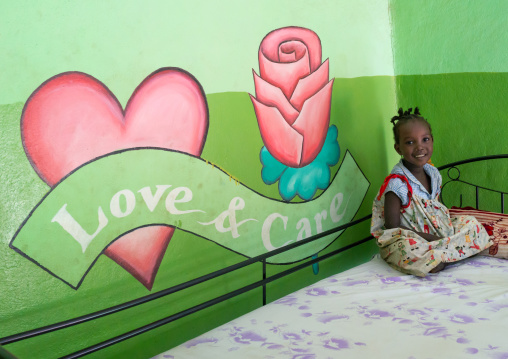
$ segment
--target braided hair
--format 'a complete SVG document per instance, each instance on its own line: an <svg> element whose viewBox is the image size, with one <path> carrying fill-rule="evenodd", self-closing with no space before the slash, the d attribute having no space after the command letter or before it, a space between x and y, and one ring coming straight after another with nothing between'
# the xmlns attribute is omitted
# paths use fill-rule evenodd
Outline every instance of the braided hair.
<svg viewBox="0 0 508 359"><path fill-rule="evenodd" d="M393 125L393 131L395 143L399 143L399 129L401 125L409 122L413 120L420 121L424 122L428 127L431 134L432 134L431 124L420 114L418 107L416 107L413 113L410 112L414 109L410 108L406 111L402 111L404 110L400 107L398 111L398 116L394 116L390 121Z"/></svg>

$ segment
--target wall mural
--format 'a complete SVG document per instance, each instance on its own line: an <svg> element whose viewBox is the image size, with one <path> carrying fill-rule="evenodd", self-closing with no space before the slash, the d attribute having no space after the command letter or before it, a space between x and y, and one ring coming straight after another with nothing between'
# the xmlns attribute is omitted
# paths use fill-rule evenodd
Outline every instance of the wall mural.
<svg viewBox="0 0 508 359"><path fill-rule="evenodd" d="M124 110L106 86L92 76L77 72L60 73L37 88L26 102L21 119L22 144L32 167L50 189L21 224L10 243L10 247L74 289L78 288L101 254L106 255L125 269L150 290L175 229L190 232L214 242L223 247L249 257L264 253L346 223L354 217L370 185L350 153L346 151L339 169L332 178L330 167L339 163L338 127L329 123L333 80L329 80L328 60L322 62L320 38L310 29L288 27L272 31L264 38L259 48L259 75L253 70L256 96L250 96L264 145L259 156L263 166L261 176L265 184L277 184L281 198L268 198L241 183L228 173L201 156L207 137L209 122L221 119L210 118L205 93L198 80L185 70L178 68L162 68L149 75L135 90ZM298 261L316 254L337 238L335 234L273 257L268 262L282 264ZM304 201L292 201L297 195Z"/></svg>
<svg viewBox="0 0 508 359"><path fill-rule="evenodd" d="M256 93L256 97L251 96L265 147L261 150L261 160L263 164L262 178L265 183L272 184L279 181L279 192L284 200L290 200L296 195L306 200L311 199L318 188L323 190L329 185L330 177L329 167L338 163L340 153L337 137L337 129L334 125L329 128L333 80L329 81L329 66L328 60L321 64L321 44L318 36L312 30L296 27L289 27L276 30L268 34L261 43L259 51L259 59L260 77L253 70Z"/></svg>
<svg viewBox="0 0 508 359"><path fill-rule="evenodd" d="M107 87L91 76L81 73L65 73L58 75L41 85L30 97L26 103L21 117L21 130L23 146L34 169L49 186L54 187L67 176L84 164L114 151L128 148L153 147L178 150L194 155L200 155L206 138L208 123L208 109L204 93L200 85L194 77L181 69L169 68L159 70L147 77L137 88L123 111L117 100ZM120 238L105 249L104 254L122 266L147 287L151 288L159 264L174 231L174 227L162 226L152 226L135 230ZM75 189L93 194L94 188ZM80 235L89 238L93 237L80 228ZM119 171L112 178L128 175Z"/></svg>

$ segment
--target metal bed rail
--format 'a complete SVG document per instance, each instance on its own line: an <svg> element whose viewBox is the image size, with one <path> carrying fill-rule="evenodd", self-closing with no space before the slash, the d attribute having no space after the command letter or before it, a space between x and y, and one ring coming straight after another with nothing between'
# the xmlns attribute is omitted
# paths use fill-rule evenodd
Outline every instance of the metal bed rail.
<svg viewBox="0 0 508 359"><path fill-rule="evenodd" d="M191 287L236 270L258 262L262 263L263 279L200 304L131 331L67 355L61 358L79 358L156 328L234 297L259 287L263 287L263 305L266 305L266 284L281 278L301 269L319 262L354 247L369 241L374 237L370 236L340 248L320 257L312 259L270 277L266 278L266 260L273 256L343 230L370 219L371 214L361 218L305 239L252 258L247 259L238 263L191 280L149 295L82 316L0 338L0 345L5 345L77 325L134 307Z"/></svg>

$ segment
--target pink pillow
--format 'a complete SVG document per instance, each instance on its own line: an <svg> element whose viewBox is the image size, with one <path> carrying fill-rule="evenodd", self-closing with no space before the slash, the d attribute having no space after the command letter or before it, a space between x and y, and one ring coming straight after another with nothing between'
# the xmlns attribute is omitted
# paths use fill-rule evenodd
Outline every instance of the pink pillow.
<svg viewBox="0 0 508 359"><path fill-rule="evenodd" d="M452 207L449 211L451 217L471 215L475 217L484 227L494 243L491 247L481 252L480 255L492 256L495 257L508 259L508 214L503 214L479 210L469 207L462 208Z"/></svg>

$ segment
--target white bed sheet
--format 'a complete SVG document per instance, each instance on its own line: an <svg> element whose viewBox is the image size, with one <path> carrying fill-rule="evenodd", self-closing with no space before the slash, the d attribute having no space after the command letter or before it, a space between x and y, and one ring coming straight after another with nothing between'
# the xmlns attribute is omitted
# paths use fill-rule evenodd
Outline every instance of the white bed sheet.
<svg viewBox="0 0 508 359"><path fill-rule="evenodd" d="M378 255L369 262L323 280L245 315L155 357L180 359L189 358L292 358L296 359L325 358L447 358L508 358L508 260L477 256L450 266L443 271L423 278L402 274L391 268Z"/></svg>

